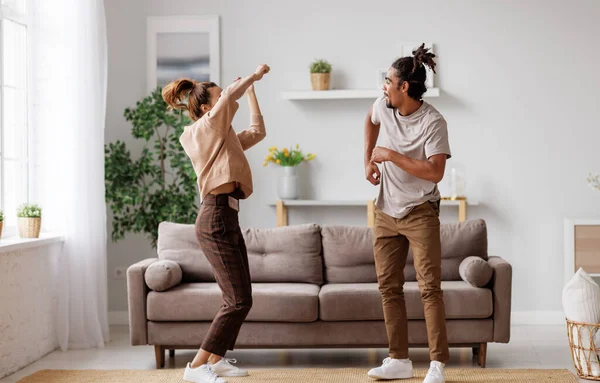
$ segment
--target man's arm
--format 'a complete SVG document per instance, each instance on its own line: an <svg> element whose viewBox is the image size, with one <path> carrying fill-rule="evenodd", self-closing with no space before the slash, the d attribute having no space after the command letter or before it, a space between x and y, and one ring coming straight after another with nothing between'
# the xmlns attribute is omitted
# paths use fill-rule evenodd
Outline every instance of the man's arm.
<svg viewBox="0 0 600 383"><path fill-rule="evenodd" d="M374 185L378 185L380 182L380 172L376 164L372 160L372 154L376 144L379 135L380 125L373 124L372 119L372 108L370 108L365 120L364 129L364 159L366 179Z"/></svg>
<svg viewBox="0 0 600 383"><path fill-rule="evenodd" d="M384 161L389 161L413 176L435 183L439 183L442 179L445 171L445 167L447 156L446 154L437 154L432 156L427 160L416 160L386 148L380 147L376 147L373 152L371 159L373 162L380 163Z"/></svg>

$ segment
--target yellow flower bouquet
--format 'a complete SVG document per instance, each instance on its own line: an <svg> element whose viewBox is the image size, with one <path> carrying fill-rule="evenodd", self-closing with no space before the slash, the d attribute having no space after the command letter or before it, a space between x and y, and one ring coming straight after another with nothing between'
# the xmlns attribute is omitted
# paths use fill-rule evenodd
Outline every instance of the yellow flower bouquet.
<svg viewBox="0 0 600 383"><path fill-rule="evenodd" d="M269 154L265 158L263 166L267 166L269 162L279 165L284 166L296 166L305 161L309 161L313 160L317 155L310 153L304 155L300 149L297 143L294 149L284 148L280 150L274 146L269 149Z"/></svg>

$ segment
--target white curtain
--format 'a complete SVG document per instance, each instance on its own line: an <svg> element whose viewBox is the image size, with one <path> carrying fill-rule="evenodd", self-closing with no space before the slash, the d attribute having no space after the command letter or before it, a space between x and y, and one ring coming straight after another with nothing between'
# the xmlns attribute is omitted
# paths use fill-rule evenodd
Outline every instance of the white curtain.
<svg viewBox="0 0 600 383"><path fill-rule="evenodd" d="M102 0L33 0L34 22L31 37L33 103L31 136L32 142L34 201L41 204L43 209L43 230L62 233L66 236L61 259L63 276L59 287L57 331L60 349L102 347L108 339L106 250L107 238L104 178L104 135L107 79L107 54L104 5Z"/></svg>

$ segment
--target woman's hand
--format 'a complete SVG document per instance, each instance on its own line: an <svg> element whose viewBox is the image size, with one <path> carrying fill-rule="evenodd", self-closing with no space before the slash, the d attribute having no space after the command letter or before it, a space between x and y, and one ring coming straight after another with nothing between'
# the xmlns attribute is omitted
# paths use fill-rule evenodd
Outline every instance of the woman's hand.
<svg viewBox="0 0 600 383"><path fill-rule="evenodd" d="M269 66L265 64L260 64L256 69L255 74L254 72L255 77L255 81L257 81L261 80L264 75L265 74L269 72L270 70Z"/></svg>

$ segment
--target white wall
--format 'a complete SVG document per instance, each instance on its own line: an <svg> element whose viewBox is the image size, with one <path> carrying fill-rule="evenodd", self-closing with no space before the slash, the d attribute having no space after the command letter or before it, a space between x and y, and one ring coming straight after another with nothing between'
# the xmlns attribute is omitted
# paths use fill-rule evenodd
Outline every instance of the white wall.
<svg viewBox="0 0 600 383"><path fill-rule="evenodd" d="M274 227L275 211L266 205L276 198L276 168L261 166L268 147L300 144L304 150L317 153L317 159L304 169L307 184L304 197L324 199L364 199L376 196L376 189L363 179L363 120L371 100L291 102L281 99L282 90L310 88L308 66L314 57L324 57L334 65L334 88L370 88L375 86L376 69L388 67L397 55L396 45L406 41L434 42L438 57L437 83L443 96L429 100L447 117L454 162L464 165L467 171L467 195L482 204L469 210L469 218L484 218L488 224L490 253L504 257L514 265L513 306L516 311L561 311L560 297L563 281L563 218L568 217L597 217L600 213L600 195L586 186L585 177L589 171L600 171L597 146L600 141L597 116L600 74L594 67L600 60L596 37L600 36L600 3L596 1L469 1L465 0L412 2L384 1L316 1L288 2L223 0L219 1L106 0L109 52L109 78L106 141L120 139L134 144L121 113L145 95L145 16L213 14L221 15L222 82L251 73L258 63L267 62L273 70L256 87L267 126L268 138L247 153L254 173L255 193L241 208L241 226ZM366 221L362 208L290 211L290 224L309 222L365 225ZM155 254L142 236L132 236L121 242L109 245L109 278L115 266L125 266ZM127 310L125 282L110 280L110 310ZM233 127L242 130L249 120L244 98ZM443 212L443 221L455 220L454 209Z"/></svg>
<svg viewBox="0 0 600 383"><path fill-rule="evenodd" d="M56 313L58 302L57 288L60 273L59 262L61 244L54 244L12 252L0 252L0 379L34 362L58 347Z"/></svg>

